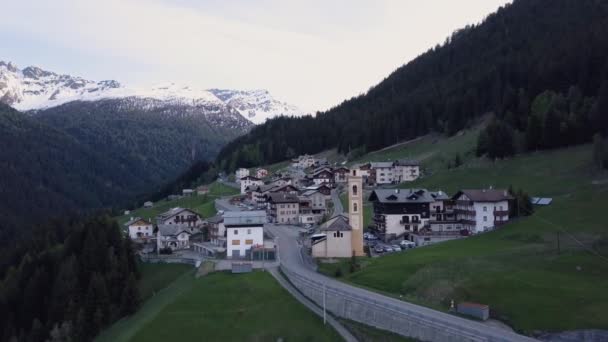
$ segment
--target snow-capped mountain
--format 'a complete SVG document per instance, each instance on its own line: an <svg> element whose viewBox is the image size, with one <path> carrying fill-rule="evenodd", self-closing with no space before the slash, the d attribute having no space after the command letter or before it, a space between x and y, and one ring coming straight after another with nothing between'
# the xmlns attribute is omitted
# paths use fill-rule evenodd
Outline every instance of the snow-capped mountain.
<svg viewBox="0 0 608 342"><path fill-rule="evenodd" d="M301 111L294 106L276 100L265 90L241 91L237 90L201 89L169 83L149 88L139 88L125 87L115 80L93 81L69 75L63 75L48 71L32 66L20 69L13 64L0 61L0 101L10 105L16 109L24 111L47 109L75 101L95 101L111 99L128 99L128 101L120 101L133 105L138 105L143 109L155 109L169 105L176 105L183 109L188 106L197 107L199 113L209 114L207 110L214 114L223 112L232 115L237 112L248 120L256 124L263 123L266 119L280 115L301 115ZM190 113L197 110L189 109Z"/></svg>
<svg viewBox="0 0 608 342"><path fill-rule="evenodd" d="M279 101L273 98L267 90L259 90L245 91L221 89L209 89L215 96L240 112L240 114L251 121L255 124L259 124L264 122L268 119L273 117L282 115L289 116L299 116L303 114L302 111L295 106L284 102Z"/></svg>

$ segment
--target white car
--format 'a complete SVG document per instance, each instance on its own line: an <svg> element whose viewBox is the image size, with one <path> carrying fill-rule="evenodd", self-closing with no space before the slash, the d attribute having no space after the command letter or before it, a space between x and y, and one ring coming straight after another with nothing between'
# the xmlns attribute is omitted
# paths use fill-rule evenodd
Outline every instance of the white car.
<svg viewBox="0 0 608 342"><path fill-rule="evenodd" d="M411 241L405 240L404 240L400 242L400 245L402 249L412 248L416 247L415 243Z"/></svg>

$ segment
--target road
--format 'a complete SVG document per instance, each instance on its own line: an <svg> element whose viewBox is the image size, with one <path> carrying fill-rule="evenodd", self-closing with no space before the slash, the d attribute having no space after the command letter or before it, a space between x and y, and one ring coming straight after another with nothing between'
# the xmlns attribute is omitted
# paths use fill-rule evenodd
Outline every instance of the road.
<svg viewBox="0 0 608 342"><path fill-rule="evenodd" d="M477 322L409 303L374 292L350 285L325 276L312 270L309 264L304 261L300 249L301 247L297 240L298 236L298 230L289 226L267 225L268 230L274 235L279 246L280 262L290 270L310 279L339 289L344 292L369 299L381 304L396 307L408 312L414 312L419 315L445 323L446 327L464 327L474 331L479 331L491 336L493 340L506 341L537 341L528 337L493 327Z"/></svg>
<svg viewBox="0 0 608 342"><path fill-rule="evenodd" d="M331 193L331 196L334 207L334 211L332 216L340 215L340 214L344 213L344 209L338 193L337 189L333 189Z"/></svg>

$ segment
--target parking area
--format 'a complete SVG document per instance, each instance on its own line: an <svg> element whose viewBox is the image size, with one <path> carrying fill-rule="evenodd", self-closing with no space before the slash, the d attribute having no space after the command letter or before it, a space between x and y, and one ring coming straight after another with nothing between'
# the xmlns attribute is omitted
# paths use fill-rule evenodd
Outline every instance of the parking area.
<svg viewBox="0 0 608 342"><path fill-rule="evenodd" d="M394 241L389 243L379 240L374 234L368 233L364 233L364 244L369 247L371 257L377 257L393 253L397 253L404 252L408 250L416 247L414 243L410 241L405 240L399 241Z"/></svg>

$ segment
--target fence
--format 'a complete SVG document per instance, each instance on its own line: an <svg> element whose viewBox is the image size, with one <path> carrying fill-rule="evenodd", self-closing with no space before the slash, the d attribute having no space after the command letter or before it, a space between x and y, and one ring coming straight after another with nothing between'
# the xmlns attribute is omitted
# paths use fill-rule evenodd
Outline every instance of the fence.
<svg viewBox="0 0 608 342"><path fill-rule="evenodd" d="M325 306L327 311L332 313L336 316L355 321L406 336L426 341L532 341L532 339L506 331L498 331L488 328L476 322L472 322L442 313L437 312L427 313L411 310L403 305L392 305L369 298L360 296L346 288L339 288L313 280L289 269L285 265L281 265L281 271L298 290L311 300L321 307Z"/></svg>
<svg viewBox="0 0 608 342"><path fill-rule="evenodd" d="M169 256L151 256L141 255L140 258L143 262L154 263L179 263L188 264L196 266L200 263L200 260L194 258L190 258Z"/></svg>

